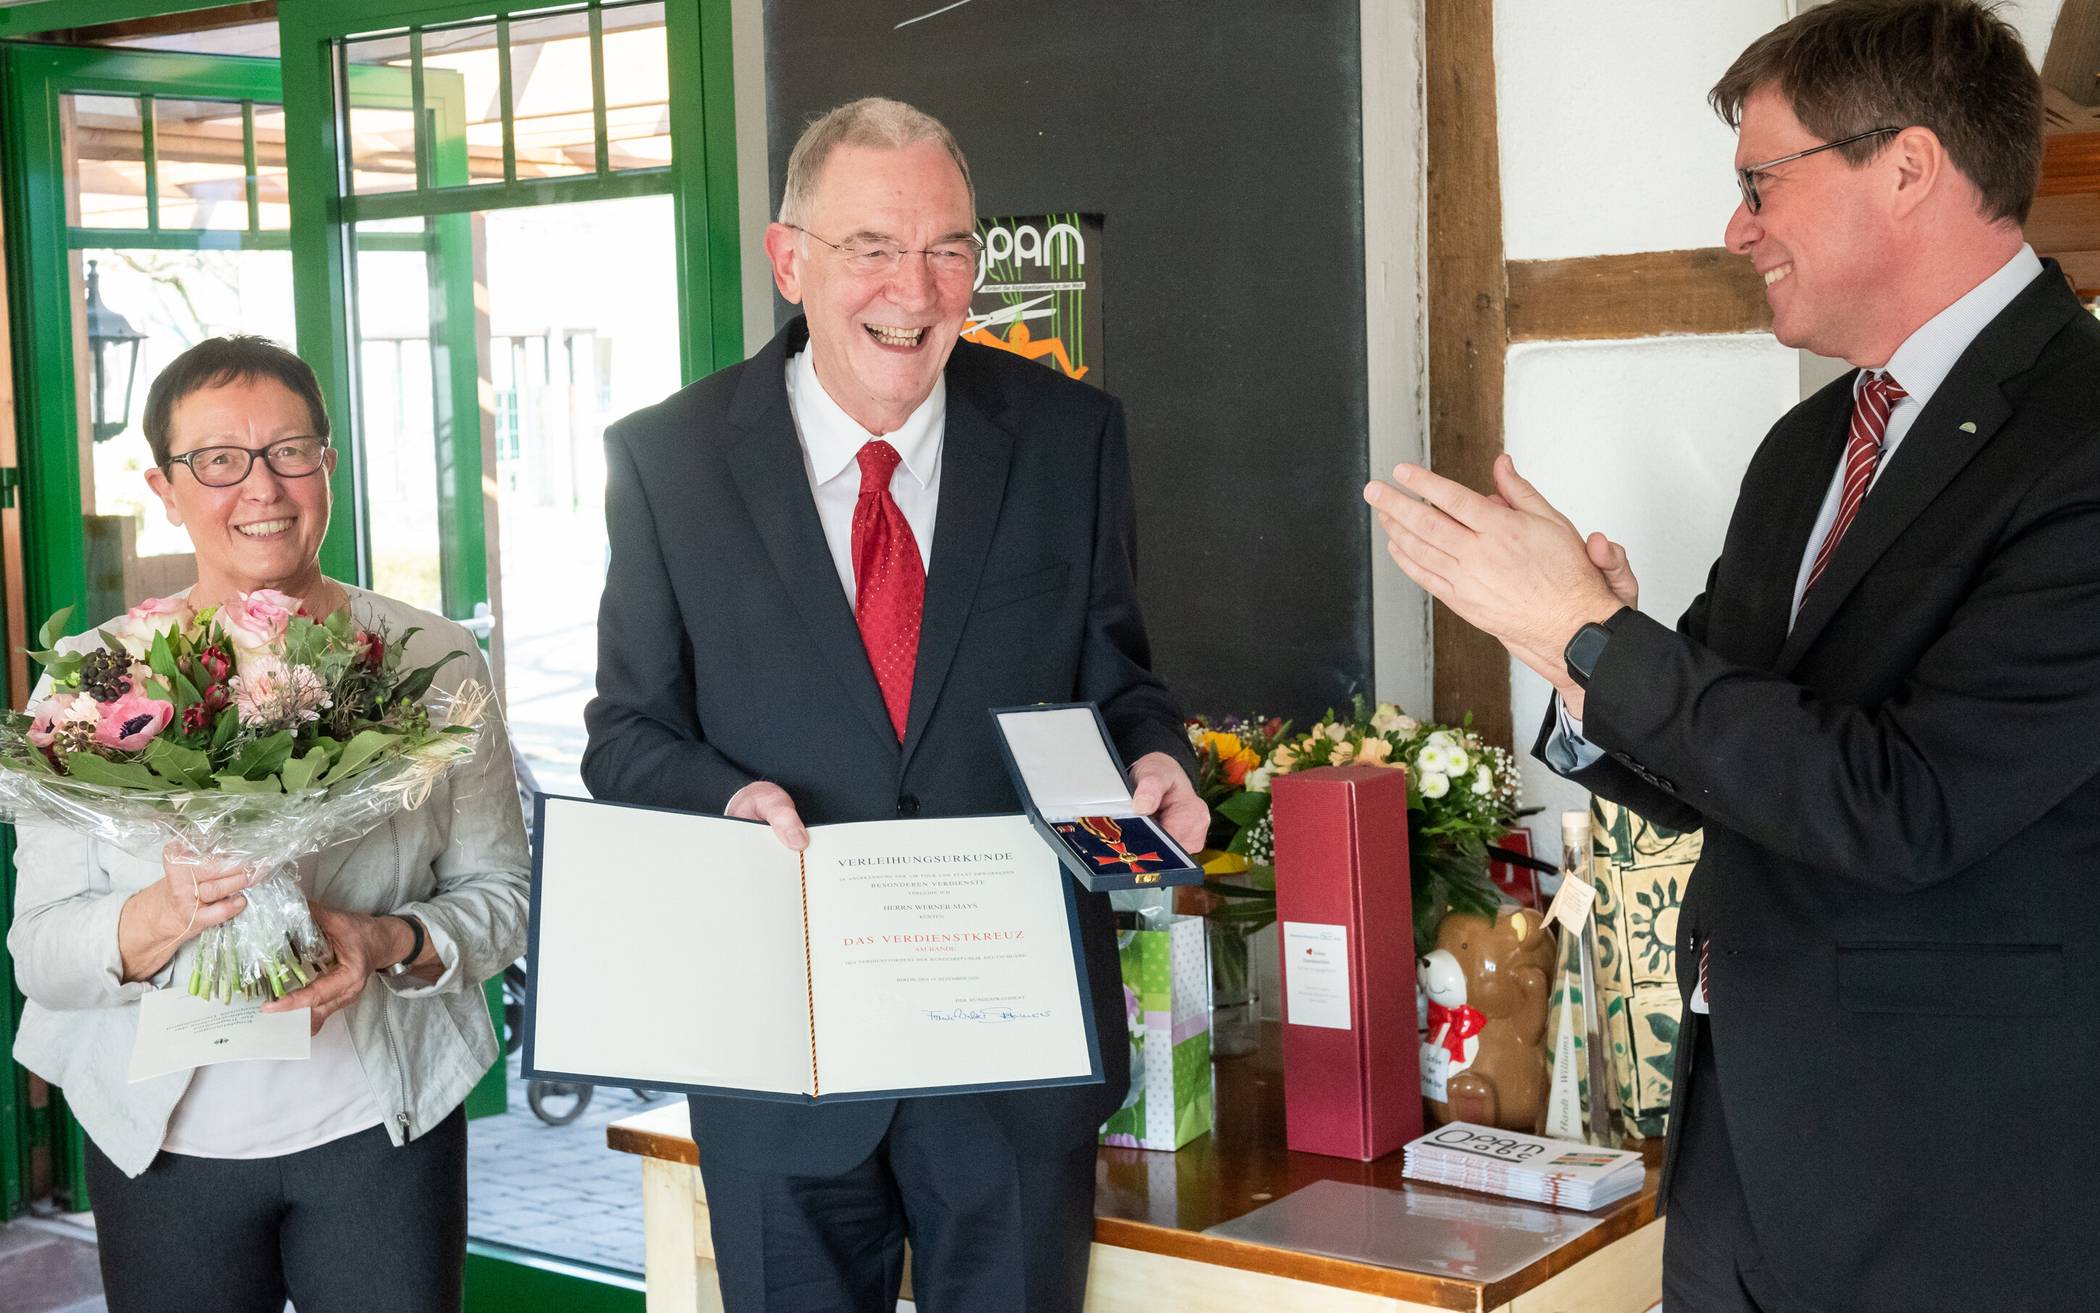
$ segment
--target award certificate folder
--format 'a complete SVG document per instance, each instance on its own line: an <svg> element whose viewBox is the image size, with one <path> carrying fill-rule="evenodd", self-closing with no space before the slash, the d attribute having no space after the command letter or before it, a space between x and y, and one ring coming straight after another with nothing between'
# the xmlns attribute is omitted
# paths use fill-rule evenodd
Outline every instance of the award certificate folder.
<svg viewBox="0 0 2100 1313"><path fill-rule="evenodd" d="M761 823L544 795L536 804L529 989L522 1067L528 1077L814 1102L1096 1083L1103 1079L1073 891L1026 818L1017 815L813 825L803 854L789 850Z"/></svg>

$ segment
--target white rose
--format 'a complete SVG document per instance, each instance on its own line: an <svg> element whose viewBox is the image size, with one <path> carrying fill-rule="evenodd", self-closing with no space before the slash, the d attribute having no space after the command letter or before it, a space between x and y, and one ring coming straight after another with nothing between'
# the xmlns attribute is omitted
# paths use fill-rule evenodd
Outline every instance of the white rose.
<svg viewBox="0 0 2100 1313"><path fill-rule="evenodd" d="M1403 735L1411 735L1420 728L1420 722L1411 716L1404 714L1397 716L1391 727L1393 731Z"/></svg>
<svg viewBox="0 0 2100 1313"><path fill-rule="evenodd" d="M184 598L148 598L105 626L133 658L146 657L156 638L164 634L177 635L194 622L194 612Z"/></svg>
<svg viewBox="0 0 2100 1313"><path fill-rule="evenodd" d="M1450 791L1450 779L1441 773L1427 772L1419 778L1419 788L1423 797L1430 799L1442 798Z"/></svg>
<svg viewBox="0 0 2100 1313"><path fill-rule="evenodd" d="M1380 703L1370 720L1372 728L1381 733L1389 732L1396 727L1401 715L1396 705L1388 703Z"/></svg>
<svg viewBox="0 0 2100 1313"><path fill-rule="evenodd" d="M1330 741L1340 743L1348 739L1350 734L1350 728L1340 723L1333 723L1316 732L1323 732Z"/></svg>
<svg viewBox="0 0 2100 1313"><path fill-rule="evenodd" d="M1250 770L1243 781L1244 789L1251 792L1269 792L1273 770L1265 765Z"/></svg>

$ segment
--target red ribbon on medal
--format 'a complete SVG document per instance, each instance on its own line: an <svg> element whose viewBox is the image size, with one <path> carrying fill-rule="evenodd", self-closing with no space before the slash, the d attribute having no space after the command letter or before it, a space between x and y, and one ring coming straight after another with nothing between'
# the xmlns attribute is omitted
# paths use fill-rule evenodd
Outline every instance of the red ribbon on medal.
<svg viewBox="0 0 2100 1313"><path fill-rule="evenodd" d="M1108 847L1113 855L1105 857L1097 856L1092 859L1100 866L1122 865L1135 872L1141 863L1161 861L1160 854L1156 852L1135 854L1128 851L1122 836L1122 829L1118 822L1109 817L1085 817L1077 819L1078 824Z"/></svg>

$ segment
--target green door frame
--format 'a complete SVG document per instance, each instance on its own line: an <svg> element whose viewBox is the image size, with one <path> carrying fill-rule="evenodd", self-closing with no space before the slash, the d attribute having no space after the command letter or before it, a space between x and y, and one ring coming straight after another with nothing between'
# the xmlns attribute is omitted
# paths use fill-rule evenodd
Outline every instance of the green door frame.
<svg viewBox="0 0 2100 1313"><path fill-rule="evenodd" d="M74 351L71 254L74 246L66 221L63 160L56 97L63 91L137 94L143 89L205 99L274 103L279 99L275 66L267 61L8 43L0 47L0 106L11 131L4 153L10 312L14 327L19 461L22 467L25 612L39 618L65 606L83 607L88 597ZM33 1118L25 1100L27 1075L11 1064L0 1112L0 1183L0 1216L27 1205L29 1152L38 1144L50 1147L55 1187L70 1208L88 1208L84 1137L58 1095ZM284 234L97 230L95 240L112 246L285 247ZM6 1036L10 1049L21 1008L9 959ZM0 922L12 920L13 836L9 828L0 855L7 863L8 896Z"/></svg>
<svg viewBox="0 0 2100 1313"><path fill-rule="evenodd" d="M64 166L56 98L65 91L127 95L170 92L188 98L277 103L280 97L275 65L269 61L121 50L6 43L0 50L10 140L5 154L11 308L15 331L17 408L23 466L26 612L39 618L65 606L84 606L88 594L78 458L77 363L74 358L72 283L68 263L74 245L65 219ZM287 235L223 232L174 234L154 231L95 230L97 244L128 247L175 244L198 247L286 248Z"/></svg>
<svg viewBox="0 0 2100 1313"><path fill-rule="evenodd" d="M334 106L335 42L355 35L502 17L550 8L546 0L281 0L279 24L287 123L295 298L301 353L316 370L336 424L347 427L355 397L350 354L346 233L356 220L609 198L665 189L652 172L483 184L409 196L345 196L337 145L346 130ZM667 183L673 197L683 376L689 382L743 358L731 40L731 0L665 0L665 16L671 95L672 162ZM322 549L323 567L344 578L353 576L360 551L343 522Z"/></svg>
<svg viewBox="0 0 2100 1313"><path fill-rule="evenodd" d="M281 59L278 63L103 49L33 48L43 55L81 57L79 90L139 90L123 73L129 61L150 56L152 77L183 69L183 95L284 103L291 233L229 237L226 245L291 246L298 349L317 370L334 427L356 433L347 261L356 221L384 216L405 197L344 197L337 158L335 42L357 34L547 10L549 0L282 0L279 11ZM731 40L731 0L665 0L673 160L666 178L626 173L453 188L437 205L395 210L428 214L436 249L433 317L472 330L470 210L670 191L673 198L683 377L689 382L743 358ZM27 270L66 263L62 157L53 114L19 117L36 59L9 51L0 62L0 98L9 120L4 196L11 268L8 311L18 327L67 325L56 341L36 349L18 332L14 358L25 473L25 564L29 614L41 615L84 596L69 290L66 278L31 278ZM643 1298L635 1280L473 1241L469 1257L469 1308L517 1308L519 1295L578 1309L640 1310ZM447 444L457 453L441 478L441 506L463 548L444 565L446 603L486 596L480 515L479 434ZM215 7L192 0L41 0L0 10L0 38ZM335 478L340 513L322 550L322 566L336 577L369 581L368 555L361 549L365 508L354 459L343 459ZM26 1190L28 1148L39 1138L19 1103L22 1072L0 1085L0 1219L19 1207ZM442 374L456 397L474 398L479 364L472 352L452 352ZM1 919L12 907L12 832L0 826ZM19 1005L9 960L0 948L9 988L0 998L0 1039L10 1040ZM36 460L37 434L63 437L66 460ZM450 180L465 163L433 151L433 180ZM69 1146L53 1145L61 1157L78 1159L77 1125ZM258 89L264 67L277 75L267 93ZM435 136L443 141L460 120L446 119ZM25 134L20 124L49 121L49 129Z"/></svg>

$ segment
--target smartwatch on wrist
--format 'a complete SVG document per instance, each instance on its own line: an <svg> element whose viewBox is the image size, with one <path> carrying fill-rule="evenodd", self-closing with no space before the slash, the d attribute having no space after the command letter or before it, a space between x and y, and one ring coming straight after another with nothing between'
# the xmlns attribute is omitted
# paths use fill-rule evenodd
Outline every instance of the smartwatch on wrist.
<svg viewBox="0 0 2100 1313"><path fill-rule="evenodd" d="M416 918L397 913L389 915L409 926L412 936L412 944L406 956L400 961L383 969L386 974L393 977L405 976L422 953L426 942L426 936L423 926Z"/></svg>
<svg viewBox="0 0 2100 1313"><path fill-rule="evenodd" d="M1617 623L1629 608L1622 608L1601 623L1593 622L1583 625L1568 642L1563 653L1564 664L1573 682L1579 687L1587 689L1596 666L1602 656Z"/></svg>

